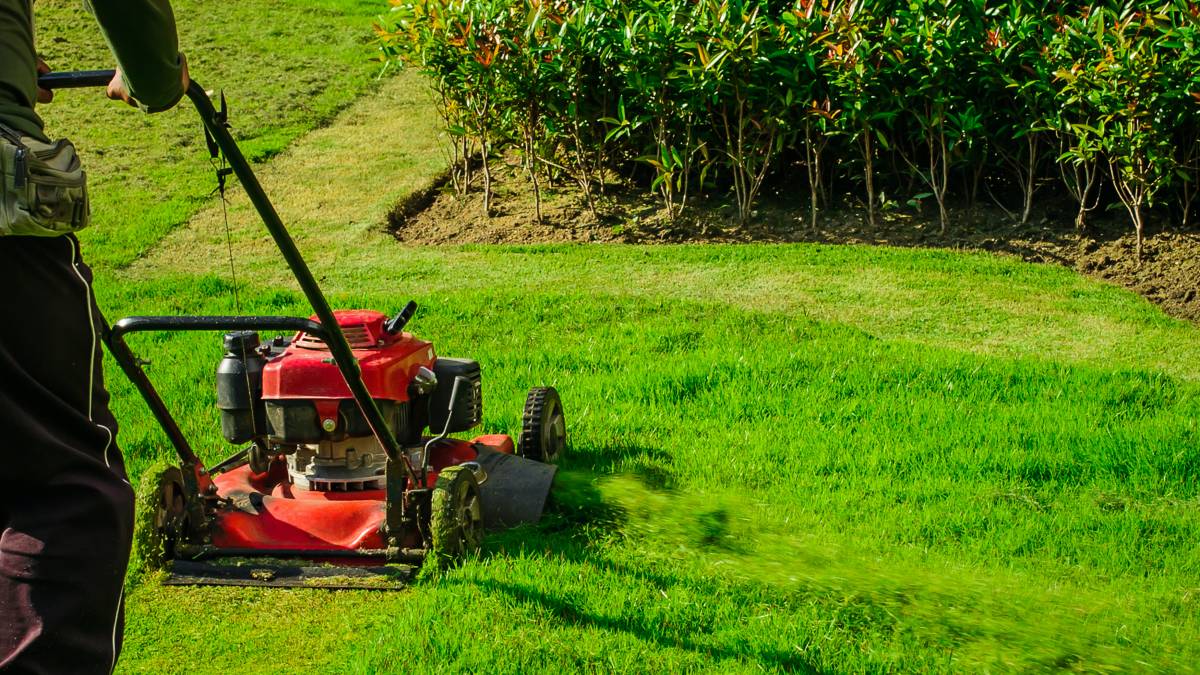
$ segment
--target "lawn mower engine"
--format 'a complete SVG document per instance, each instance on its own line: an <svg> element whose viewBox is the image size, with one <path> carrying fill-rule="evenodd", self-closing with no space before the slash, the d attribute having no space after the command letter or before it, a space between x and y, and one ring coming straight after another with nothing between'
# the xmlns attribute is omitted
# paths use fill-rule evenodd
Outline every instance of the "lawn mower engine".
<svg viewBox="0 0 1200 675"><path fill-rule="evenodd" d="M222 433L230 443L256 442L250 452L251 468L259 473L269 471L269 462L276 454L285 456L290 481L297 489L324 492L359 492L384 489L387 456L350 393L323 340L301 332L293 342L280 337L261 345L257 332L245 331L225 335L225 356L217 370L218 405L222 412ZM422 433L426 428L438 434L468 431L482 421L482 389L479 363L470 360L437 358L432 344L405 333L381 313L361 310L336 312L339 323L359 362L363 379L397 440L406 447L423 448Z"/></svg>

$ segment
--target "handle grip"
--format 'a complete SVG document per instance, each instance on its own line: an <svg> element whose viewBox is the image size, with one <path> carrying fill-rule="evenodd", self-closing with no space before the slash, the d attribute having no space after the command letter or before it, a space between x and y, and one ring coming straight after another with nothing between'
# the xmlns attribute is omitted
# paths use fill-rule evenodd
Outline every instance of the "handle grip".
<svg viewBox="0 0 1200 675"><path fill-rule="evenodd" d="M40 75L38 79L38 87L49 90L98 87L106 87L115 75L115 70L108 70L76 71L57 72Z"/></svg>

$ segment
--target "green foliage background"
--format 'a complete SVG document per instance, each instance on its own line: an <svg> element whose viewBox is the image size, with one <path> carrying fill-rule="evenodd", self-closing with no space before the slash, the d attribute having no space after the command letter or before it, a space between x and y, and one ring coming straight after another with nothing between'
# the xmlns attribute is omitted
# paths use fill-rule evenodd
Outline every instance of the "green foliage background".
<svg viewBox="0 0 1200 675"><path fill-rule="evenodd" d="M529 176L568 177L580 183L590 201L602 167L635 176L660 196L672 217L699 191L729 192L741 223L750 218L765 181L789 188L806 184L815 227L817 210L848 190L866 206L871 222L888 202L932 200L945 229L948 201L972 203L991 192L1023 223L1029 218L1034 194L1049 178L1059 179L1080 204L1078 226L1097 202L1126 205L1140 239L1147 205L1171 203L1170 217L1187 225L1197 185L1200 77L1197 67L1200 12L1195 2L1074 3L829 0L605 0L392 0L393 9L376 28L384 53L429 73L466 174L465 157L512 143L521 153Z"/></svg>

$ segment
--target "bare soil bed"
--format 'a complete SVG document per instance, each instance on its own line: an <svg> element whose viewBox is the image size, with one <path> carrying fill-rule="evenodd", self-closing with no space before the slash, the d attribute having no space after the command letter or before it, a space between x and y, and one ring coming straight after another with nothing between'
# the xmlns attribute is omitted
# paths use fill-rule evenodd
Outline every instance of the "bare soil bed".
<svg viewBox="0 0 1200 675"><path fill-rule="evenodd" d="M1200 322L1200 229L1171 230L1156 222L1148 225L1142 262L1136 261L1134 235L1123 212L1093 213L1086 232L1073 228L1073 205L1050 198L1023 227L1001 208L989 204L952 210L949 230L941 233L932 204L926 204L925 213L907 206L882 212L875 227L868 226L865 208L839 208L820 211L816 229L809 227L809 212L801 192L777 188L764 197L752 223L739 228L733 209L725 204L706 202L694 204L672 223L655 197L618 182L608 182L594 214L586 205L581 190L572 185L543 186L540 222L530 183L516 166L498 163L494 169L492 214L484 216L478 175L468 196L457 196L445 179L405 201L392 212L389 224L398 241L414 244L518 244L575 242L694 243L804 242L982 250L1019 257L1030 262L1059 264L1133 290L1162 307L1169 315Z"/></svg>

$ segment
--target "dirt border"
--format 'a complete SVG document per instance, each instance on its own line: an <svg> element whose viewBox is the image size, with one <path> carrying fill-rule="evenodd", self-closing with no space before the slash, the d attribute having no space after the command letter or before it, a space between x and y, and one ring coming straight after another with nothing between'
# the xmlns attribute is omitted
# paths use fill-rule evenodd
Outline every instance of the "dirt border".
<svg viewBox="0 0 1200 675"><path fill-rule="evenodd" d="M1010 214L996 206L985 205L951 211L953 226L942 234L934 216L908 207L883 212L874 228L867 226L864 208L829 209L820 213L816 231L808 227L808 206L779 193L764 195L753 223L738 228L727 204L698 203L673 223L655 198L635 188L615 182L608 184L601 208L594 215L584 205L579 189L561 184L543 191L541 223L536 220L532 190L516 165L500 163L493 168L494 208L491 216L484 216L478 189L461 198L453 193L449 174L442 175L398 204L388 217L389 229L400 242L417 245L578 243L603 242L642 244L706 243L790 243L857 244L978 251L1014 256L1028 262L1057 264L1124 287L1144 296L1172 316L1200 323L1200 230L1171 231L1159 223L1149 225L1141 263L1136 260L1133 232L1120 213L1094 214L1086 232L1075 231L1073 204L1049 197L1026 225L1014 225Z"/></svg>

